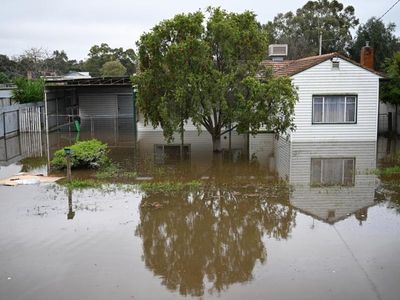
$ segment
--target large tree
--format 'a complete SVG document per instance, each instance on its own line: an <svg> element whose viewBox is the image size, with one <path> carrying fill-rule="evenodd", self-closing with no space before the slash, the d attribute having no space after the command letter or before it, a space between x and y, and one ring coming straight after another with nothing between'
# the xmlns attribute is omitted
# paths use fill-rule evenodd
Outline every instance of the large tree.
<svg viewBox="0 0 400 300"><path fill-rule="evenodd" d="M100 71L102 76L122 76L126 75L127 70L122 63L118 60L114 60L112 61L106 62L102 67Z"/></svg>
<svg viewBox="0 0 400 300"><path fill-rule="evenodd" d="M359 61L361 48L366 45L367 40L374 51L375 69L383 71L385 67L385 59L392 57L395 52L400 50L400 41L394 34L396 25L393 22L386 25L381 21L373 17L368 20L365 24L360 25L357 31L357 36L350 49L351 56L354 60Z"/></svg>
<svg viewBox="0 0 400 300"><path fill-rule="evenodd" d="M84 66L87 71L89 71L92 76L101 76L101 69L105 63L110 61L119 60L122 64L127 69L127 73L131 75L135 73L136 55L133 49L129 49L123 50L123 48L111 48L107 43L103 43L100 45L93 45L89 51L88 58L85 63Z"/></svg>
<svg viewBox="0 0 400 300"><path fill-rule="evenodd" d="M383 102L388 103L395 105L396 110L395 123L396 132L397 130L397 118L398 106L400 103L400 51L398 51L390 58L386 59L386 65L385 70L387 74L388 79L382 82L381 87L380 94L380 98Z"/></svg>
<svg viewBox="0 0 400 300"><path fill-rule="evenodd" d="M273 22L268 23L264 27L268 33L271 43L283 43L289 45L289 59L296 59L312 55L317 55L319 52L319 43L320 35L322 38L322 53L337 52L345 52L352 39L350 30L358 24L358 19L354 16L354 6L346 6L335 0L318 0L316 1L309 1L302 7L297 10L296 13L290 12L277 14Z"/></svg>
<svg viewBox="0 0 400 300"><path fill-rule="evenodd" d="M134 79L138 92L138 105L146 121L155 126L162 126L166 138L171 138L174 132L183 132L183 124L190 119L198 128L203 127L212 135L214 152L220 150L221 135L228 130L236 129L240 132L251 131L255 133L264 125L266 129L280 134L293 127L292 116L297 94L288 77L273 78L271 73L260 69L260 61L264 58L267 46L267 36L257 22L254 13L247 11L243 13L230 13L218 8L208 8L207 19L201 11L189 14L181 14L160 23L149 32L142 35L138 43L139 53L140 71Z"/></svg>
<svg viewBox="0 0 400 300"><path fill-rule="evenodd" d="M4 74L2 75L3 79L7 78L10 79L14 77L23 74L19 74L18 70L18 66L16 62L8 57L8 56L0 54L0 73Z"/></svg>

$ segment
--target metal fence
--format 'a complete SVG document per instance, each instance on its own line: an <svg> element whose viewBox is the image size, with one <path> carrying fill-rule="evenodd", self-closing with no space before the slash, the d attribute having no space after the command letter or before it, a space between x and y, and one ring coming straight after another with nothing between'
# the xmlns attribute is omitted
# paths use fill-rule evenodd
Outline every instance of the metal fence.
<svg viewBox="0 0 400 300"><path fill-rule="evenodd" d="M18 109L13 111L9 111L3 112L0 115L0 138L2 138L6 136L11 135L14 133L18 133L19 131L19 123L18 121L19 117L19 113Z"/></svg>
<svg viewBox="0 0 400 300"><path fill-rule="evenodd" d="M17 134L20 132L41 132L44 127L45 118L44 117L44 108L43 103L29 103L25 104L15 104L10 106L4 107L0 109L0 139Z"/></svg>

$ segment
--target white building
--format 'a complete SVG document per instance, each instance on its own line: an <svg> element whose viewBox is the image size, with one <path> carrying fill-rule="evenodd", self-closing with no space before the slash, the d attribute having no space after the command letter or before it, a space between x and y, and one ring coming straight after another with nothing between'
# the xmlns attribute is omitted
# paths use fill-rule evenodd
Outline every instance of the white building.
<svg viewBox="0 0 400 300"><path fill-rule="evenodd" d="M268 60L263 62L264 66L272 66L275 76L290 76L294 85L298 91L299 100L295 107L295 113L294 122L297 129L289 135L292 142L299 141L305 142L314 141L346 141L376 141L378 126L379 78L383 78L381 74L338 53L331 53L294 60Z"/></svg>

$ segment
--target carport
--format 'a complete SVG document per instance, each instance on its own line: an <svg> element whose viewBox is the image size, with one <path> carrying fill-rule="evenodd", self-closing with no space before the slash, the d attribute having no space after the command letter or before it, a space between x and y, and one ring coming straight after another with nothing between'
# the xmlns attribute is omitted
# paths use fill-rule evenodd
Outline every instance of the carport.
<svg viewBox="0 0 400 300"><path fill-rule="evenodd" d="M46 130L49 131L58 130L62 131L73 130L79 130L79 128L74 128L74 120L80 120L82 131L91 131L107 129L112 129L117 130L121 128L136 131L136 118L133 87L129 77L102 77L100 78L51 79L47 79L45 83L45 96Z"/></svg>

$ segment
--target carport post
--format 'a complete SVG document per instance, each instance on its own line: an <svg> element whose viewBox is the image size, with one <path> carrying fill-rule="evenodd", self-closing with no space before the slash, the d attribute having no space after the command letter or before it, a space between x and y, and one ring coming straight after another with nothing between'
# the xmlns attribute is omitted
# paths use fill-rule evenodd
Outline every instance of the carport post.
<svg viewBox="0 0 400 300"><path fill-rule="evenodd" d="M45 87L44 91L44 95L45 111L45 129L46 133L47 155L47 170L49 174L50 172L50 153L49 136L49 132L48 117L48 113L47 96L47 92Z"/></svg>
<svg viewBox="0 0 400 300"><path fill-rule="evenodd" d="M135 93L135 89L133 86L132 90L132 94L133 108L133 121L135 136L137 132L137 123L136 108Z"/></svg>

